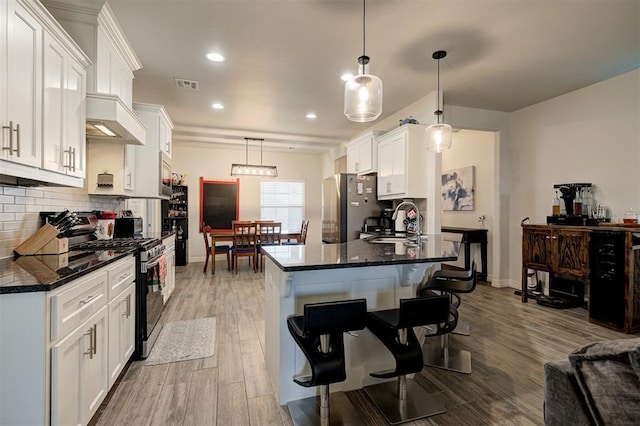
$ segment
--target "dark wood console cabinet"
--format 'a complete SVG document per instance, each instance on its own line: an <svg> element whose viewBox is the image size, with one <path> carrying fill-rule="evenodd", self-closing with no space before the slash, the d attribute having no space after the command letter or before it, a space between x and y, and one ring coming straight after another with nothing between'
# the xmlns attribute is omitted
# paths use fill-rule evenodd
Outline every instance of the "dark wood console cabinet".
<svg viewBox="0 0 640 426"><path fill-rule="evenodd" d="M621 226L604 226L585 227L548 225L523 225L522 246L522 286L521 301L527 303L527 269L541 270L549 273L550 280L549 285L553 289L553 282L558 279L579 281L583 283L588 300L589 321L627 333L634 333L640 331L640 229Z"/></svg>

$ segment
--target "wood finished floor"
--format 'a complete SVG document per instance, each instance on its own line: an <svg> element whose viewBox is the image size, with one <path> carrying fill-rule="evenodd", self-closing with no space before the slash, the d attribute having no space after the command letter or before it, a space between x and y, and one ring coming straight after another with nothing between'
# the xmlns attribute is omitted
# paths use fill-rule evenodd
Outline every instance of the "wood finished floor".
<svg viewBox="0 0 640 426"><path fill-rule="evenodd" d="M91 422L92 426L115 425L183 425L187 426L230 425L293 425L287 409L279 406L266 373L263 355L265 329L263 299L264 295L263 274L252 272L243 261L237 276L226 271L226 261L220 259L215 276L202 273L203 262L176 268L176 288L162 315L165 322L211 317L217 318L215 355L211 358L145 367L142 361L132 361ZM415 379L430 392L435 392L445 404L447 413L409 423L418 425L543 425L543 365L546 361L562 359L572 350L591 341L631 337L587 322L585 309L558 310L542 307L534 303L522 304L511 289L496 289L481 283L473 293L463 296L461 318L471 322L471 336L451 335L450 346L472 351L472 375L467 375L426 367ZM368 425L386 424L362 390L346 393Z"/></svg>

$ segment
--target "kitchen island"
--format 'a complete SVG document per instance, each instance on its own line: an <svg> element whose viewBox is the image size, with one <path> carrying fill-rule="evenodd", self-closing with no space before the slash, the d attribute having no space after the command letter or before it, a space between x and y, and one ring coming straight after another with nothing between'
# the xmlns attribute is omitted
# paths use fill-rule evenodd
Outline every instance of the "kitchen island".
<svg viewBox="0 0 640 426"><path fill-rule="evenodd" d="M293 382L293 377L310 374L306 359L290 335L286 323L287 316L302 315L304 304L317 302L366 298L368 311L395 308L399 307L399 299L415 297L415 289L432 267L442 261L452 261L458 258L461 235L444 233L424 236L419 244L406 245L402 242L375 243L373 239L356 240L340 244L318 244L263 247L262 251L266 256L265 279L265 359L268 373L280 404L315 395L317 389L301 387ZM366 328L355 336L344 334L347 372L347 381L330 386L332 391L358 389L370 384L383 381L369 376L370 372L392 368L395 364L392 355Z"/></svg>

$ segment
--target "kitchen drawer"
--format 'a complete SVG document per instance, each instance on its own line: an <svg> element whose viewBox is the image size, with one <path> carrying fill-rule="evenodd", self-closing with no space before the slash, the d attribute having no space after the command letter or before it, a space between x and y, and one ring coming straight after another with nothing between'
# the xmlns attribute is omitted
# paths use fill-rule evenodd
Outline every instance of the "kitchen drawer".
<svg viewBox="0 0 640 426"><path fill-rule="evenodd" d="M107 289L108 275L106 270L100 270L67 284L62 287L62 291L52 294L50 299L51 313L51 341L54 341L64 336L73 330L89 317L100 310L107 302Z"/></svg>
<svg viewBox="0 0 640 426"><path fill-rule="evenodd" d="M106 268L108 275L108 300L111 301L128 287L130 283L135 281L135 276L136 272L135 265L135 260L133 256L131 256L112 265Z"/></svg>

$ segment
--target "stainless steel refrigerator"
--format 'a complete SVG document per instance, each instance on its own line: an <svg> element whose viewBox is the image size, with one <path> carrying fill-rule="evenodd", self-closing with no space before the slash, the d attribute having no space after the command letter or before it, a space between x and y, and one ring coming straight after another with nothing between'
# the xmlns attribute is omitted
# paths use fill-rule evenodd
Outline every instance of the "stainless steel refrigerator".
<svg viewBox="0 0 640 426"><path fill-rule="evenodd" d="M358 239L364 223L368 217L376 217L380 215L380 210L377 200L377 174L372 174L361 176L354 174L341 173L328 178L323 181L322 218L322 242L327 243L340 243L352 240Z"/></svg>

